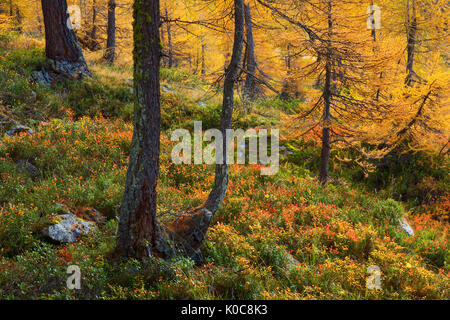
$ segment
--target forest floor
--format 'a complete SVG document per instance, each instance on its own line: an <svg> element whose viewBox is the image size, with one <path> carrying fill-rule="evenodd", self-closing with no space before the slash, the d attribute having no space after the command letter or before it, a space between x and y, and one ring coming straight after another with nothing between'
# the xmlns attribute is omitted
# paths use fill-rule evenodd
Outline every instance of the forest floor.
<svg viewBox="0 0 450 320"><path fill-rule="evenodd" d="M204 265L196 266L188 259L112 262L107 258L115 245L115 237L128 160L128 152L132 135L133 94L132 89L132 67L108 67L87 57L94 75L91 79L69 82L49 88L30 82L30 73L45 62L42 41L0 34L0 259L0 299L449 299L450 251L448 228L448 163L438 162L434 156L421 155L394 168L399 175L380 186L379 180L392 172L374 173L366 179L354 165L332 161L332 179L326 189L317 182L317 160L321 150L315 139L282 142L289 152L283 156L279 173L272 176L261 176L259 165L235 165L231 167L229 189L224 203L215 217L202 250ZM205 80L176 69L162 69L162 107L161 164L158 191L158 205L161 221L168 221L171 213L203 204L212 185L214 168L209 165L174 165L171 160L171 132L178 127L192 129L193 120L203 120L203 129L218 127L222 99ZM89 212L98 212L107 220L97 224L96 231L71 244L51 244L42 233L58 213L71 211L84 219ZM233 126L241 129L280 125L280 115L289 111L295 103L284 103L272 97L255 102L251 112L245 112L238 98ZM71 290L66 287L67 268L76 264L81 270L81 290ZM367 289L370 266L377 266L381 272L381 289ZM33 134L5 135L14 125L25 125L33 128ZM404 216L415 231L414 237L405 233L398 223ZM20 160L27 160L39 173L34 175L17 165ZM406 179L406 174L420 179L415 185ZM429 199L424 199L424 190L428 190Z"/></svg>

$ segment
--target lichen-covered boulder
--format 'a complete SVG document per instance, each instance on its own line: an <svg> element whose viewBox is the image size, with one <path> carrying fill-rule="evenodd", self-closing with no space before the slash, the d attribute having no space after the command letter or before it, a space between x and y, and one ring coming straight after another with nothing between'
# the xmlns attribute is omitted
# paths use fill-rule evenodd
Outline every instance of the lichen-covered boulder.
<svg viewBox="0 0 450 320"><path fill-rule="evenodd" d="M93 231L96 228L95 223L83 220L79 218L75 215L71 213L60 215L55 217L56 223L43 230L43 233L51 239L55 241L65 243L69 242L69 243L77 241L81 235L86 235Z"/></svg>

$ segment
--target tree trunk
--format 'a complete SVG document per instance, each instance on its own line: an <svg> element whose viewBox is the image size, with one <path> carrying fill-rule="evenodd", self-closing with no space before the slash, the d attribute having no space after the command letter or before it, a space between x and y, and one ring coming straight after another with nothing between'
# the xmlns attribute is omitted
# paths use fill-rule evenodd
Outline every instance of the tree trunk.
<svg viewBox="0 0 450 320"><path fill-rule="evenodd" d="M90 36L92 42L93 40L93 43L96 39L97 31L96 19L97 21L97 15L96 0L93 0L92 9L92 26Z"/></svg>
<svg viewBox="0 0 450 320"><path fill-rule="evenodd" d="M214 185L204 206L193 210L178 218L171 222L168 227L170 235L182 250L197 263L202 262L201 255L198 251L203 242L212 219L224 199L227 190L228 182L228 167L226 161L226 152L228 144L226 140L226 130L231 128L232 116L234 104L234 90L238 75L238 71L243 49L244 31L244 5L243 0L235 0L235 28L232 58L228 67L225 72L222 112L221 119L220 130L223 136L223 154L224 162L216 164Z"/></svg>
<svg viewBox="0 0 450 320"><path fill-rule="evenodd" d="M331 148L330 143L330 132L329 125L330 117L331 95L331 80L332 76L331 67L329 62L326 67L326 76L324 90L323 94L324 102L324 107L323 116L324 126L322 130L322 144L319 180L322 184L326 184L328 180L330 152Z"/></svg>
<svg viewBox="0 0 450 320"><path fill-rule="evenodd" d="M204 41L204 37L202 34L201 39L201 75L205 75L206 73L206 44Z"/></svg>
<svg viewBox="0 0 450 320"><path fill-rule="evenodd" d="M116 21L115 14L116 4L115 0L109 0L108 3L108 14L107 37L107 41L105 55L104 57L108 64L110 64L110 65L114 63L115 56L116 38Z"/></svg>
<svg viewBox="0 0 450 320"><path fill-rule="evenodd" d="M376 43L377 41L376 31L375 28L373 28L371 29L371 33L373 40L373 42ZM372 10L371 13L371 19L372 25L375 25L375 19L374 15L375 11ZM381 91L379 87L376 92L375 98L375 102L379 100L380 92ZM379 78L382 79L383 77L383 72L380 72L380 74ZM376 50L376 46L374 46L373 50L375 54ZM375 5L374 4L372 0L371 2L371 6Z"/></svg>
<svg viewBox="0 0 450 320"><path fill-rule="evenodd" d="M257 65L255 55L255 47L252 28L252 21L250 7L247 3L244 8L245 8L245 16L246 38L246 61L247 69L248 73L244 84L243 93L244 99L253 100L256 96L256 83L255 78L256 69Z"/></svg>
<svg viewBox="0 0 450 320"><path fill-rule="evenodd" d="M289 43L287 46L287 53L285 61L286 61L286 67L287 71L286 76L283 82L283 84L282 91L280 96L282 100L289 100L291 97L292 86L291 83L291 46Z"/></svg>
<svg viewBox="0 0 450 320"><path fill-rule="evenodd" d="M165 11L167 28L168 44L168 50L169 48L168 57L168 67L171 68L173 67L173 52L172 43L171 26L169 21L168 11L166 7Z"/></svg>
<svg viewBox="0 0 450 320"><path fill-rule="evenodd" d="M157 182L159 171L160 134L160 79L159 75L160 57L160 42L159 31L160 15L159 0L135 0L133 9L134 19L134 86L136 97L134 115L134 130L131 147L129 164L126 181L126 185L122 203L118 233L117 237L118 253L122 256L144 259L152 255L164 257L167 249L156 215L157 201Z"/></svg>
<svg viewBox="0 0 450 320"><path fill-rule="evenodd" d="M41 0L44 19L46 44L46 57L52 61L53 70L59 74L71 78L81 78L90 75L89 71L75 35L74 31L70 28L69 15L67 11L67 4L66 0Z"/></svg>
<svg viewBox="0 0 450 320"><path fill-rule="evenodd" d="M205 207L214 215L222 202L225 196L228 184L228 167L226 161L226 152L228 145L226 137L226 130L231 128L232 116L234 104L234 89L237 78L239 66L243 49L244 27L244 7L243 0L235 0L235 30L232 57L226 72L224 84L223 101L220 129L224 138L223 141L223 164L216 164L215 180L213 188L207 200Z"/></svg>
<svg viewBox="0 0 450 320"><path fill-rule="evenodd" d="M160 40L163 47L163 48L165 47L164 42L165 42L164 31L163 24L160 28ZM167 63L166 62L166 55L164 54L161 58L161 62L160 62L162 67L166 67Z"/></svg>
<svg viewBox="0 0 450 320"><path fill-rule="evenodd" d="M121 211L117 241L117 253L122 256L143 259L151 255L155 255L159 257L168 257L172 255L172 250L167 241L169 236L179 247L184 249L186 255L191 257L195 254L202 243L212 218L222 202L226 192L228 181L228 169L226 163L216 165L216 169L214 186L204 207L195 209L170 223L167 231L162 231L156 216L156 187L159 168L160 128L160 90L159 86L160 42L158 29L159 23L159 0L135 0L134 9L134 39L135 43L134 56L135 61L134 74L134 83L137 100L135 105L134 131L130 153L130 159ZM221 132L226 136L226 129L231 128L231 124L234 101L234 89L242 53L243 43L244 9L243 0L235 0L235 30L233 54L230 64L226 71L221 122ZM223 150L227 149L227 142L224 138Z"/></svg>
<svg viewBox="0 0 450 320"><path fill-rule="evenodd" d="M36 10L37 24L39 35L42 35L42 26L41 15L39 5L39 0L36 0L35 4Z"/></svg>
<svg viewBox="0 0 450 320"><path fill-rule="evenodd" d="M324 185L328 182L329 169L329 165L331 145L330 136L331 105L332 93L332 86L333 72L332 68L333 64L332 61L333 57L332 55L331 40L333 32L332 7L331 1L329 3L328 25L328 37L327 62L325 68L325 83L323 93L324 104L323 117L322 144L321 156L320 163L320 168L319 181Z"/></svg>
<svg viewBox="0 0 450 320"><path fill-rule="evenodd" d="M415 51L416 40L417 28L416 5L415 0L412 0L412 18L410 15L409 5L409 1L407 2L408 6L407 11L408 22L407 29L407 59L406 70L407 74L405 82L408 86L411 86L415 76L416 75L413 68Z"/></svg>

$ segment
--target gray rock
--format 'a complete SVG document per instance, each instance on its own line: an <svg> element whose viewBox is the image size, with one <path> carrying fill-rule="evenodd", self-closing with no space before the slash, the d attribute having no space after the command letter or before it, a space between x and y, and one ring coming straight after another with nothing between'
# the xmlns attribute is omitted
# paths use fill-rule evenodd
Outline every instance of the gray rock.
<svg viewBox="0 0 450 320"><path fill-rule="evenodd" d="M34 181L38 181L41 182L42 180L40 172L38 168L37 168L27 160L18 160L16 164L19 170L23 172L27 172L32 178Z"/></svg>
<svg viewBox="0 0 450 320"><path fill-rule="evenodd" d="M80 219L75 215L71 213L68 213L55 217L60 221L56 223L43 230L43 233L51 239L55 241L65 243L69 242L69 243L77 241L81 235L86 235L93 231L96 227L94 223L86 221Z"/></svg>
<svg viewBox="0 0 450 320"><path fill-rule="evenodd" d="M19 134L24 132L28 134L32 134L35 132L30 128L25 126L19 125L14 127L11 130L7 131L7 135L11 136L15 136Z"/></svg>
<svg viewBox="0 0 450 320"><path fill-rule="evenodd" d="M406 233L411 236L414 236L414 231L405 218L406 217L402 217L399 221L401 229Z"/></svg>

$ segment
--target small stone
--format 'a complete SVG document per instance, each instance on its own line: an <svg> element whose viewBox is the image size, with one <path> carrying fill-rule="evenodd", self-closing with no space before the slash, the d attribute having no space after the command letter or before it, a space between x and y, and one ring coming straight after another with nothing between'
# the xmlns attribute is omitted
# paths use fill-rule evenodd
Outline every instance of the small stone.
<svg viewBox="0 0 450 320"><path fill-rule="evenodd" d="M406 233L411 236L414 236L414 231L407 221L405 217L402 217L399 221L401 229Z"/></svg>
<svg viewBox="0 0 450 320"><path fill-rule="evenodd" d="M24 126L20 125L12 128L11 130L7 131L7 135L10 136L15 136L19 134L24 132L28 134L33 134L34 132L31 128Z"/></svg>

